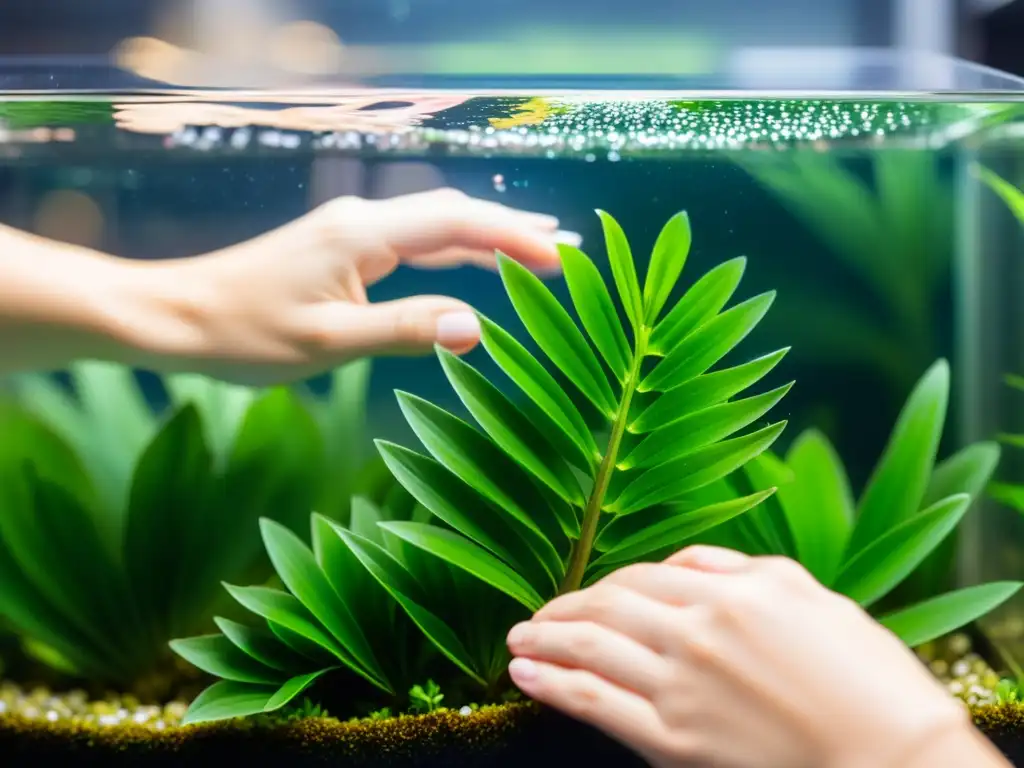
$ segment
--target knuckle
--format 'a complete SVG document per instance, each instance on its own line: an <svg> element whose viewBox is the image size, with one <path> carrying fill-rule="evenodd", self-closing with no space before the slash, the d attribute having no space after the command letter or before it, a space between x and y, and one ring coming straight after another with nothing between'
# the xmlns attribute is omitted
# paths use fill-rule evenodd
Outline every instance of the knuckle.
<svg viewBox="0 0 1024 768"><path fill-rule="evenodd" d="M606 583L592 589L587 600L587 613L594 621L599 623L612 617L619 611L627 593L625 589L613 584Z"/></svg>
<svg viewBox="0 0 1024 768"><path fill-rule="evenodd" d="M452 187L445 186L435 189L432 194L439 200L447 202L457 202L465 199L468 197L462 191Z"/></svg>
<svg viewBox="0 0 1024 768"><path fill-rule="evenodd" d="M686 632L682 634L681 639L685 654L694 662L701 665L719 665L722 659L721 627L724 619L732 621L724 614L721 606L695 606L690 609L691 620Z"/></svg>
<svg viewBox="0 0 1024 768"><path fill-rule="evenodd" d="M764 558L761 563L762 572L779 583L789 586L803 586L814 579L800 563L790 558L779 556L769 556Z"/></svg>
<svg viewBox="0 0 1024 768"><path fill-rule="evenodd" d="M589 676L580 675L574 678L568 686L568 696L570 707L574 714L584 719L601 712L603 701L603 696L601 690Z"/></svg>

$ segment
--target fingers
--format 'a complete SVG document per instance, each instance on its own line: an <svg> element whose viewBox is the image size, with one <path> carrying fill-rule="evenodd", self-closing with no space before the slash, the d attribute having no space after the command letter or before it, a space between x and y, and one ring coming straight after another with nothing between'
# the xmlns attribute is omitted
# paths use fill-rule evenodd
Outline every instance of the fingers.
<svg viewBox="0 0 1024 768"><path fill-rule="evenodd" d="M312 356L329 360L368 356L388 356L429 354L437 343L457 354L463 354L476 346L480 338L480 326L477 314L467 305L454 299L434 296L421 296L359 306L339 301L321 304L310 309L302 319L303 336Z"/></svg>
<svg viewBox="0 0 1024 768"><path fill-rule="evenodd" d="M657 745L665 743L669 736L661 719L651 702L619 687L589 671L570 669L540 661L518 658L509 665L510 677L523 693L535 700L555 708L574 718L600 729L621 742L632 745Z"/></svg>
<svg viewBox="0 0 1024 768"><path fill-rule="evenodd" d="M612 584L601 583L585 590L569 593L552 600L535 614L532 620L536 622L593 622L617 632L645 646L656 653L664 652L666 640L672 636L678 625L678 610L634 591Z"/></svg>
<svg viewBox="0 0 1024 768"><path fill-rule="evenodd" d="M648 648L625 636L593 622L530 621L514 626L507 638L508 648L514 656L521 657L569 668L588 670L620 686L648 697L661 686L672 672L669 662Z"/></svg>
<svg viewBox="0 0 1024 768"><path fill-rule="evenodd" d="M452 189L439 189L376 201L341 198L325 205L322 210L332 226L352 234L356 229L366 238L379 241L403 263L417 266L423 258L432 266L437 266L441 253L455 260L476 253L469 262L494 267L494 251L501 251L531 269L554 272L560 265L557 242L579 243L579 235L558 231L558 219L549 215L518 210L493 202L470 197ZM451 266L461 263L453 260Z"/></svg>
<svg viewBox="0 0 1024 768"><path fill-rule="evenodd" d="M699 570L714 572L733 572L749 568L756 560L740 552L726 548L704 545L695 545L683 549L666 558L665 564L682 566Z"/></svg>
<svg viewBox="0 0 1024 768"><path fill-rule="evenodd" d="M623 568L605 577L600 583L627 589L651 599L670 606L677 607L716 603L724 597L729 586L720 574L704 572L684 567L675 567L659 563L642 563Z"/></svg>

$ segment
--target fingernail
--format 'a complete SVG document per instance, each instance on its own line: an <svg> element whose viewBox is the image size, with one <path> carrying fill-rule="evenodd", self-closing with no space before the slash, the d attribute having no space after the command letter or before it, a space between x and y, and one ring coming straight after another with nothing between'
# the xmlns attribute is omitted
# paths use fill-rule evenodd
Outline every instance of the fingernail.
<svg viewBox="0 0 1024 768"><path fill-rule="evenodd" d="M481 331L479 320L475 313L467 311L457 311L443 314L437 319L436 328L436 341L444 347L458 347L470 343L475 343L479 338Z"/></svg>
<svg viewBox="0 0 1024 768"><path fill-rule="evenodd" d="M513 658L509 665L509 674L512 679L517 685L530 683L536 680L538 676L538 670L535 664L531 660L524 658Z"/></svg>
<svg viewBox="0 0 1024 768"><path fill-rule="evenodd" d="M526 631L522 623L513 627L509 632L506 639L509 646L517 645L522 642Z"/></svg>
<svg viewBox="0 0 1024 768"><path fill-rule="evenodd" d="M578 233L565 230L558 230L554 237L556 242L566 244L575 247L579 247L582 243L582 236Z"/></svg>

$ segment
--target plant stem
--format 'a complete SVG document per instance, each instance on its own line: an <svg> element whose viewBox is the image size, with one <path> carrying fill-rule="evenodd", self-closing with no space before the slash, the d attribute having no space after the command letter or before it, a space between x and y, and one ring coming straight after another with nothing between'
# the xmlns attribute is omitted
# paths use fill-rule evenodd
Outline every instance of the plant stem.
<svg viewBox="0 0 1024 768"><path fill-rule="evenodd" d="M580 589L592 551L607 489L614 471L622 438L626 427L632 398L639 383L642 362L645 356L650 329L641 326L637 334L633 362L623 387L622 396L613 424L607 448L598 469L594 485L584 509L579 540L573 545L566 573L558 590L558 595Z"/></svg>

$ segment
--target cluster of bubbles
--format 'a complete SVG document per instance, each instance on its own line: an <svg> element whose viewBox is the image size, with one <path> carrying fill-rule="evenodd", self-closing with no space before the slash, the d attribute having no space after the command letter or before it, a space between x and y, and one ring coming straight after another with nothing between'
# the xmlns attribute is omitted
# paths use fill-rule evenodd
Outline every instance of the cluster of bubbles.
<svg viewBox="0 0 1024 768"><path fill-rule="evenodd" d="M682 101L655 99L624 100L582 97L577 100L553 98L546 101L542 115L502 118L497 127L486 122L462 126L445 126L441 119L433 127L409 126L400 131L365 132L361 130L293 132L247 127L229 131L214 127L187 127L167 137L165 145L203 150L245 150L254 144L265 150L296 150L303 147L316 151L370 154L415 154L429 151L452 155L574 157L591 162L601 158L614 162L624 157L698 150L766 149L805 145L825 150L839 142L879 143L898 136L925 141L941 139L941 129L968 114L941 114L952 106L923 102L844 101L821 99Z"/></svg>
<svg viewBox="0 0 1024 768"><path fill-rule="evenodd" d="M999 675L982 657L973 650L970 638L963 634L958 633L942 640L927 644L917 649L917 654L952 695L971 707L997 704L996 689L1000 681Z"/></svg>

